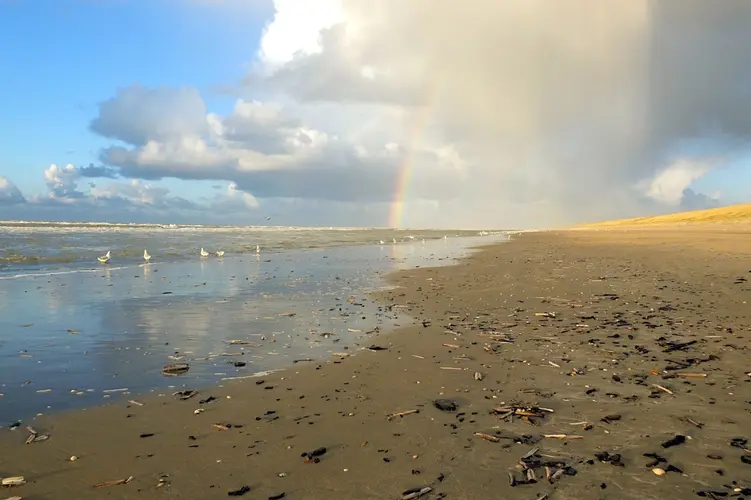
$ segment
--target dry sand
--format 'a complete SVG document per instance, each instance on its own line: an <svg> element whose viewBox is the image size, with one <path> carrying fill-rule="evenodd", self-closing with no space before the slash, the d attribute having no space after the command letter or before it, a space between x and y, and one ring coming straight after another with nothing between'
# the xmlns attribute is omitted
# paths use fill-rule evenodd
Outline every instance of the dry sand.
<svg viewBox="0 0 751 500"><path fill-rule="evenodd" d="M26 445L25 429L0 432L0 477L23 475L28 483L0 494L31 499L144 498L226 499L229 492L248 486L247 499L399 499L408 488L432 487L425 499L534 499L547 494L549 499L692 498L704 490L706 498L750 494L751 480L751 444L734 438L751 438L751 364L748 351L751 331L751 249L747 232L692 229L688 231L589 231L522 234L512 242L490 247L455 267L407 271L393 277L399 288L384 294L384 304L408 308L418 324L371 340L386 350L360 352L355 356L209 390L183 402L171 396L136 398L144 406L119 404L37 419L32 425L50 439ZM536 484L509 485L508 470L522 483L520 458L535 450L526 461L535 468ZM496 415L492 409L532 407L532 417ZM433 403L438 397L455 401L457 411L440 411ZM319 461L307 461L300 454L325 446ZM130 483L95 489L93 484L132 477ZM545 468L566 471L550 484ZM390 412L420 410L388 421ZM546 434L575 435L582 439L545 438ZM474 433L486 433L499 441L488 441ZM662 445L677 436L680 445ZM226 431L211 424L231 424ZM668 471L659 477L652 468ZM214 402L198 403L212 395Z"/></svg>

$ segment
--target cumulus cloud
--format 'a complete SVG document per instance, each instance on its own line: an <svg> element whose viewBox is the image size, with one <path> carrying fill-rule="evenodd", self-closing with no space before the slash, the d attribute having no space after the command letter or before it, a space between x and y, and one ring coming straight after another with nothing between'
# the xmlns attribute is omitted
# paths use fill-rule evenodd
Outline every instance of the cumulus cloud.
<svg viewBox="0 0 751 500"><path fill-rule="evenodd" d="M25 198L17 186L6 177L0 175L0 205L12 205L25 203Z"/></svg>
<svg viewBox="0 0 751 500"><path fill-rule="evenodd" d="M311 11L308 0L275 0L276 13L265 31L250 74L244 80L244 96L225 117L210 113L196 89L128 87L101 105L90 129L119 142L101 152L102 163L122 176L145 179L169 177L228 181L257 199L274 198L370 203L385 213L406 165L412 178L404 191L407 225L543 225L669 210L689 204L713 202L690 189L692 183L745 148L751 131L751 53L744 48L751 44L751 3L744 0L709 3L703 0L614 0L608 3L585 0L478 0L468 3L445 0L324 0ZM258 95L273 96L276 102L256 102Z"/></svg>
<svg viewBox="0 0 751 500"><path fill-rule="evenodd" d="M12 208L3 210L3 219L89 221L211 223L219 224L242 220L250 215L258 215L260 204L253 196L241 190L231 183L225 192L218 193L206 203L199 203L174 194L165 186L138 179L123 181L110 180L102 184L86 181L84 189L79 189L79 180L101 173L95 177L112 177L109 170L94 166L80 167L70 164L63 166L53 164L44 171L44 179L48 189L46 194L25 197L12 181L0 175L0 204ZM217 210L221 212L217 217L212 215Z"/></svg>

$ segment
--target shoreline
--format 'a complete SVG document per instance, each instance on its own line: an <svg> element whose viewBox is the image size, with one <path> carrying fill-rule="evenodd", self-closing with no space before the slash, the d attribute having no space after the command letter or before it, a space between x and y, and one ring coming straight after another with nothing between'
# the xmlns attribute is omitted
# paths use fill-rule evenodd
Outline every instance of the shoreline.
<svg viewBox="0 0 751 500"><path fill-rule="evenodd" d="M387 278L401 287L377 293L389 307L402 307L418 323L380 335L375 342L387 349L304 367L209 389L186 401L156 396L142 399L143 406L117 404L42 418L31 425L51 438L25 446L25 430L0 431L0 477L24 475L28 483L7 493L32 498L156 498L168 494L177 498L219 498L248 485L247 498L269 498L285 492L285 498L397 498L409 488L434 488L426 498L530 498L547 493L550 499L587 498L690 498L702 489L723 491L722 483L749 481L751 466L739 460L744 450L729 443L751 427L745 400L751 396L751 377L744 375L743 341L748 341L751 310L741 308L751 295L746 279L751 282L747 254L737 236L698 241L691 233L664 244L664 236L634 238L632 233L560 232L526 233L461 259L455 266L398 271ZM508 485L507 469L522 482L519 459L534 448L565 472L550 484L539 467L535 484ZM703 372L707 377L666 380L664 342L697 341L669 356L707 360L685 371ZM491 413L495 407L545 407L553 412L508 419ZM645 464L643 453L659 454L658 467L678 469L657 477ZM325 446L319 463L305 463L300 454ZM439 411L432 402L447 398L459 405L456 411ZM132 477L128 483L95 490L93 484ZM676 435L688 436L686 442L666 449L660 445ZM547 434L582 435L582 439L543 438ZM217 399L202 405L197 401L211 396ZM674 394L653 389L658 384Z"/></svg>
<svg viewBox="0 0 751 500"><path fill-rule="evenodd" d="M233 378L250 378L254 372L278 371L303 363L328 359L332 352L349 352L368 340L369 335L405 321L382 309L369 293L390 285L382 274L406 267L447 265L464 256L481 239L470 238L426 243L363 247L359 246L305 252L266 254L263 259L232 257L189 263L155 263L135 269L99 269L94 273L77 273L7 282L4 292L13 299L5 307L15 312L0 323L0 361L9 371L0 383L0 426L41 413L48 414L140 398L166 389L207 388ZM178 377L163 377L160 372L164 364L189 362L190 371Z"/></svg>

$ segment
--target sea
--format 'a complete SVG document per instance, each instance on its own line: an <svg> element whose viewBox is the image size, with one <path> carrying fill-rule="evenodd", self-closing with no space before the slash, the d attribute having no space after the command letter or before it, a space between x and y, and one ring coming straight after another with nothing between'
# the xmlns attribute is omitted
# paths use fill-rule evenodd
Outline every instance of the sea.
<svg viewBox="0 0 751 500"><path fill-rule="evenodd" d="M149 393L169 397L179 390L204 388L317 362L370 353L366 348L382 341L378 334L413 321L401 311L375 301L369 293L392 287L383 276L398 269L452 264L479 245L508 240L509 230L418 230L371 228L321 228L272 226L234 227L184 225L18 222L0 222L0 426L42 414L104 404L126 404ZM183 362L189 369L178 376L165 376L164 366ZM110 251L111 259L104 265L96 259ZM143 260L144 249L152 256L148 263Z"/></svg>

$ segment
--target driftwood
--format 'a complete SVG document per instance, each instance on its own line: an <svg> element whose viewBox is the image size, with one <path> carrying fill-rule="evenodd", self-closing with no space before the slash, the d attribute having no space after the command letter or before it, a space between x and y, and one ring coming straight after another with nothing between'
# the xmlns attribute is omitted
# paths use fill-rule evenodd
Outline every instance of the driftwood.
<svg viewBox="0 0 751 500"><path fill-rule="evenodd" d="M387 420L392 420L393 418L406 416L407 415L419 413L420 409L412 409L414 410L410 410L392 413L386 416Z"/></svg>
<svg viewBox="0 0 751 500"><path fill-rule="evenodd" d="M493 442L498 442L501 440L498 437L484 433L476 432L475 435L476 436L488 441Z"/></svg>
<svg viewBox="0 0 751 500"><path fill-rule="evenodd" d="M94 485L93 484L93 488L97 489L102 488L119 485L126 484L133 480L135 478L132 476L127 477L129 478L113 480L101 482Z"/></svg>
<svg viewBox="0 0 751 500"><path fill-rule="evenodd" d="M174 376L183 374L187 372L190 368L187 363L175 363L173 364L169 364L164 366L162 370L162 374L166 376Z"/></svg>

